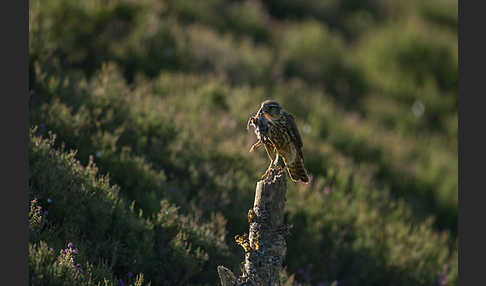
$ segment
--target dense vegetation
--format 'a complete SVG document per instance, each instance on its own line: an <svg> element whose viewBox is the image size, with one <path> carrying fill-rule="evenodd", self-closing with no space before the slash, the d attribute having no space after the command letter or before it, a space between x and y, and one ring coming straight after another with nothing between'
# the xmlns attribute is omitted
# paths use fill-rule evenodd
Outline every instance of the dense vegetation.
<svg viewBox="0 0 486 286"><path fill-rule="evenodd" d="M457 1L265 0L260 1L178 0L30 0L29 65L30 97L29 190L30 205L29 276L33 285L219 285L216 265L226 265L237 271L244 252L233 241L233 236L248 230L246 214L253 201L255 183L269 165L265 152L247 153L255 134L245 131L246 121L264 99L274 98L295 116L303 138L306 167L314 178L311 185L288 183L287 220L293 227L287 239L288 251L282 278L286 285L437 285L457 285L457 85Z"/></svg>

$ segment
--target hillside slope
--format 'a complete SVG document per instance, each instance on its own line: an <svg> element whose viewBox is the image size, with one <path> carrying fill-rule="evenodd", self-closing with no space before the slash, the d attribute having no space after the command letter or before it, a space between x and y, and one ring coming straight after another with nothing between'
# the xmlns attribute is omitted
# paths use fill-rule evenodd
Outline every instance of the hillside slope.
<svg viewBox="0 0 486 286"><path fill-rule="evenodd" d="M287 221L295 226L287 239L288 251L284 277L290 277L289 284L328 285L337 280L338 285L457 285L457 260L457 3L450 1L409 1L407 5L377 1L234 1L88 0L79 3L65 0L30 1L29 61L31 142L29 146L31 219L29 266L32 285L120 284L143 272L144 283L155 285L218 285L216 266L223 264L237 270L244 252L233 243L233 235L247 231L246 214L252 203L255 183L269 164L265 152L247 153L255 135L245 130L246 121L264 99L273 98L294 114L303 138L305 164L314 179L310 186L288 184ZM80 266L72 268L65 250L69 241L79 250L74 259Z"/></svg>

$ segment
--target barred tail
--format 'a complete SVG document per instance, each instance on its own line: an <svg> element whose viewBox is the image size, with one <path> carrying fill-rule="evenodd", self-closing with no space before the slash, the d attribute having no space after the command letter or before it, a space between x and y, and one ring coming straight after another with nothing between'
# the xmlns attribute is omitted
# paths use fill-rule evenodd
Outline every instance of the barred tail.
<svg viewBox="0 0 486 286"><path fill-rule="evenodd" d="M309 178L307 174L306 170L304 166L303 158L299 156L298 155L294 162L288 165L287 164L287 169L292 180L295 182L301 181L306 183L309 182Z"/></svg>

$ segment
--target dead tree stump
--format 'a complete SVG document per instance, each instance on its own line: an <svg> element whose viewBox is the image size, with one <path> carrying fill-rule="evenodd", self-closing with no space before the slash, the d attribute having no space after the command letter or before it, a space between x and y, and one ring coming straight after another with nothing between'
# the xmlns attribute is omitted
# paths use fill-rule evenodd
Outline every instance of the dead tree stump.
<svg viewBox="0 0 486 286"><path fill-rule="evenodd" d="M248 214L249 228L249 235L245 234L235 236L235 241L245 249L245 260L242 269L242 275L236 279L235 275L230 270L223 266L218 266L218 272L222 286L240 286L244 285L265 286L273 286L280 285L280 279L279 275L286 252L286 244L284 236L288 228L284 223L284 212L286 197L286 174L284 170L280 171L274 169L266 179L258 181L257 183L253 208L249 210Z"/></svg>

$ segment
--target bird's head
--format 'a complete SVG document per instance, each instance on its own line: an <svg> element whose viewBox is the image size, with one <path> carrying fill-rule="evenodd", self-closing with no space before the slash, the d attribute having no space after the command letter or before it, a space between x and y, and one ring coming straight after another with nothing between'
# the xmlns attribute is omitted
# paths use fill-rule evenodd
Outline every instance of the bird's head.
<svg viewBox="0 0 486 286"><path fill-rule="evenodd" d="M276 101L271 100L267 100L262 103L257 115L258 116L262 115L271 122L277 120L281 117L283 113L283 109L282 108Z"/></svg>

